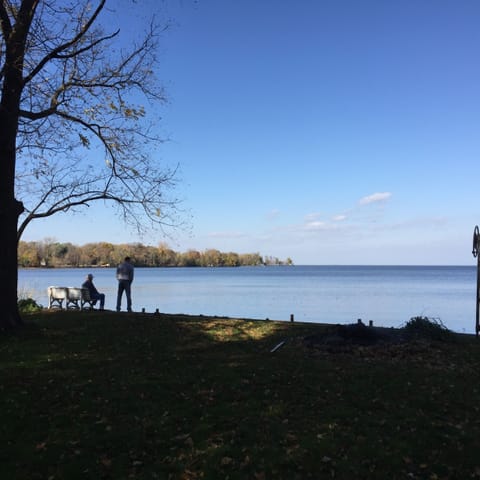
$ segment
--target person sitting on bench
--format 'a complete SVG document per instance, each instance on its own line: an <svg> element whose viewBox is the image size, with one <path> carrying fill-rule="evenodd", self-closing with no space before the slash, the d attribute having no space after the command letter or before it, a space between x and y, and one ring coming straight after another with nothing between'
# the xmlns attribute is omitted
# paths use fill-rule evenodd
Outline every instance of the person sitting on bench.
<svg viewBox="0 0 480 480"><path fill-rule="evenodd" d="M86 281L82 284L82 288L84 288L88 289L90 296L91 300L98 300L100 301L100 305L99 309L104 311L105 295L105 294L99 292L96 288L93 283L93 276L92 274L88 274L86 278Z"/></svg>

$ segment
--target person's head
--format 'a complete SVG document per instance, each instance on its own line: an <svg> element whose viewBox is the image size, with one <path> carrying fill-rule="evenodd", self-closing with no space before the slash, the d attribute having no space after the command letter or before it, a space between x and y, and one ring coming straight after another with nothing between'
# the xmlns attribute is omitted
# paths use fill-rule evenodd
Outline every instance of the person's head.
<svg viewBox="0 0 480 480"><path fill-rule="evenodd" d="M87 276L87 280L92 281L94 277L93 276L90 272Z"/></svg>
<svg viewBox="0 0 480 480"><path fill-rule="evenodd" d="M130 262L131 260L132 259L128 256L126 256L124 260L127 262Z"/></svg>

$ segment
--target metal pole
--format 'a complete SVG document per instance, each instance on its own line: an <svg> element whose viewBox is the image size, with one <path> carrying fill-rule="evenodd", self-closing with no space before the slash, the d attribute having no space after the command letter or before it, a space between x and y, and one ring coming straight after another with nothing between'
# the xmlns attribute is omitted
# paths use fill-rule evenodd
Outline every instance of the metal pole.
<svg viewBox="0 0 480 480"><path fill-rule="evenodd" d="M480 236L479 227L475 226L473 237L473 247L472 252L473 256L477 258L477 276L476 299L476 322L475 329L477 338L480 330L479 313L480 314L479 310L480 300L480 258L479 254L480 240Z"/></svg>
<svg viewBox="0 0 480 480"><path fill-rule="evenodd" d="M476 293L477 291L476 298L476 336L478 337L480 330L480 307L479 309L480 303L480 256L477 255L477 282Z"/></svg>

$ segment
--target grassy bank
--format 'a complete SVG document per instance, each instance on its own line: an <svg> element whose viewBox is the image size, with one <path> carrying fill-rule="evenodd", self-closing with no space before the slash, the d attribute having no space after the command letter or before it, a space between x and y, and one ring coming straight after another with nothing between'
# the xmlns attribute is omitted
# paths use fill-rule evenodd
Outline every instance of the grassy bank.
<svg viewBox="0 0 480 480"><path fill-rule="evenodd" d="M480 478L480 344L473 336L460 336L444 341L419 340L392 344L356 345L339 341L311 342L329 328L321 325L213 318L92 312L43 312L27 316L27 327L12 335L0 337L0 463L1 479L293 479L297 478L384 479L388 478L453 479Z"/></svg>

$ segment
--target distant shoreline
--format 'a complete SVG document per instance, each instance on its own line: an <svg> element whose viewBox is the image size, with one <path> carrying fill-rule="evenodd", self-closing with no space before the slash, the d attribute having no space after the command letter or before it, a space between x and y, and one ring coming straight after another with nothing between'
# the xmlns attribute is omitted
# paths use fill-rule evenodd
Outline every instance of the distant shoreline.
<svg viewBox="0 0 480 480"><path fill-rule="evenodd" d="M339 264L295 264L263 264L241 265L161 265L155 266L135 265L136 268L184 268L188 269L209 268L221 268L268 267L314 267L337 268L425 268L477 268L477 265L440 264L434 265L412 264L407 265L385 264ZM58 266L24 266L18 265L19 269L27 270L44 269L93 269L116 268L116 265L82 265L76 266L68 265Z"/></svg>

